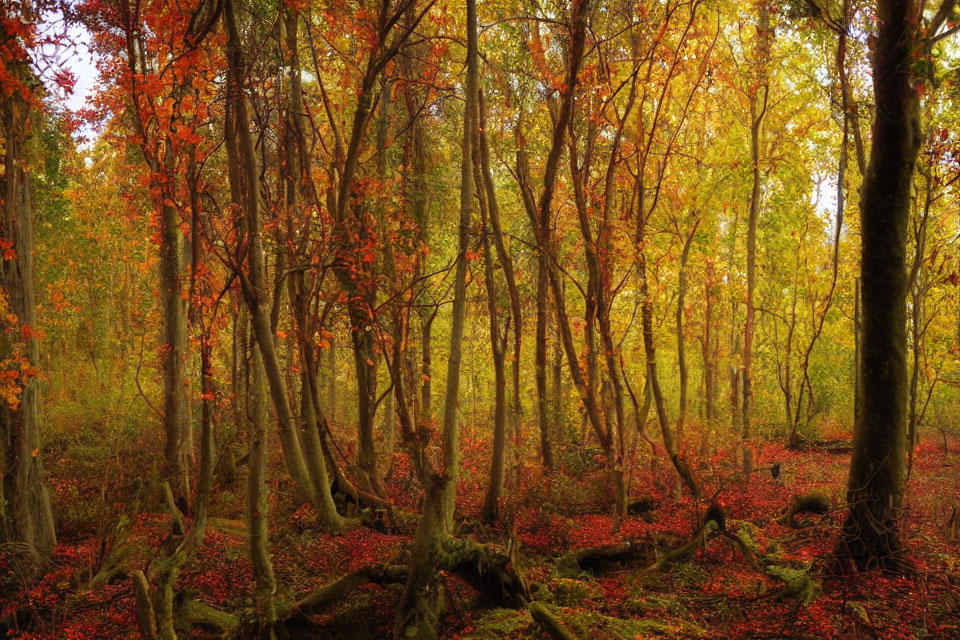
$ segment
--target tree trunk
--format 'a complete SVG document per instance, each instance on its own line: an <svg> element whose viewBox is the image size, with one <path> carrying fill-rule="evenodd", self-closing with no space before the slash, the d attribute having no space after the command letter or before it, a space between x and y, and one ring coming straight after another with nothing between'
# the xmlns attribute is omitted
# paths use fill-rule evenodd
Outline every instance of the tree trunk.
<svg viewBox="0 0 960 640"><path fill-rule="evenodd" d="M756 275L756 249L761 191L760 150L762 126L768 103L769 91L766 70L772 36L772 29L769 23L769 3L761 2L759 6L759 22L757 28L758 43L756 49L757 81L758 89L750 96L750 112L751 124L750 135L752 183L749 205L746 251L747 290L741 371L742 396L741 407L740 433L743 444L743 468L746 475L753 469L752 452L747 443L751 436L752 363L756 308L755 297Z"/></svg>
<svg viewBox="0 0 960 640"><path fill-rule="evenodd" d="M494 256L490 238L492 234L488 224L490 213L497 205L491 181L487 186L488 175L483 175L488 168L480 158L480 134L475 132L473 168L478 195L484 257L484 269L491 350L495 376L494 395L494 422L490 478L482 509L483 519L491 523L498 518L499 501L504 481L507 409L505 355L506 340L509 330L509 315L504 332L501 336L500 321L501 310L498 305Z"/></svg>
<svg viewBox="0 0 960 640"><path fill-rule="evenodd" d="M503 272L509 298L513 327L512 396L511 420L514 429L518 456L520 441L520 424L523 410L520 387L520 373L523 320L519 289L517 284L513 260L505 242L501 221L499 207L494 188L486 128L486 111L484 97L481 91L478 97L479 131L479 158L482 171L483 187L488 205L491 227L498 261ZM548 436L545 449L541 440L545 468L552 468L553 460Z"/></svg>
<svg viewBox="0 0 960 640"><path fill-rule="evenodd" d="M0 236L10 242L17 255L0 263L0 285L16 324L0 337L0 355L15 362L21 375L14 383L19 387L19 403L3 402L0 406L0 523L0 541L25 543L41 556L46 557L56 544L54 521L48 490L44 481L37 408L37 385L31 369L39 365L39 351L37 341L27 328L36 326L33 247L34 235L33 195L27 147L31 107L18 90L0 97L4 170L0 187L0 205L2 209ZM9 64L15 78L26 84L35 81L25 61Z"/></svg>
<svg viewBox="0 0 960 640"><path fill-rule="evenodd" d="M266 300L265 265L259 211L259 179L243 82L244 65L232 0L227 0L224 6L223 18L227 39L228 87L227 96L227 125L226 146L228 158L228 174L232 201L242 213L240 227L248 239L248 268L245 274L242 265L238 265L242 293L248 308L256 342L260 351L271 397L276 410L285 461L297 488L319 510L321 503L314 489L303 453L299 435L295 427L290 403L276 351Z"/></svg>
<svg viewBox="0 0 960 640"><path fill-rule="evenodd" d="M253 372L251 395L253 400L252 413L247 421L249 454L247 465L246 494L246 509L250 559L254 575L256 608L262 628L270 629L277 619L274 597L276 586L270 554L268 534L269 520L269 490L267 482L267 464L269 456L269 438L266 426L267 416L265 404L265 381L260 357L254 349L250 366Z"/></svg>
<svg viewBox="0 0 960 640"><path fill-rule="evenodd" d="M336 422L339 417L339 409L336 374L337 368L336 337L331 337L329 341L329 347L326 351L326 370L325 375L327 404L328 416L332 422Z"/></svg>
<svg viewBox="0 0 960 640"><path fill-rule="evenodd" d="M647 378L660 426L665 450L681 480L689 488L693 498L699 498L700 490L687 465L681 456L674 440L666 409L666 404L659 383L653 327L653 313L649 293L646 271L646 262L644 253L641 249L639 256L638 268L640 277L641 315L643 341L647 364Z"/></svg>
<svg viewBox="0 0 960 640"><path fill-rule="evenodd" d="M163 374L163 418L165 438L164 451L168 477L178 498L185 501L190 496L190 471L188 450L189 430L185 360L187 356L187 330L186 303L182 294L184 276L182 242L179 213L175 206L163 204L160 217L161 239L159 268L164 321Z"/></svg>
<svg viewBox="0 0 960 640"><path fill-rule="evenodd" d="M713 332L715 296L714 270L712 261L707 264L706 282L704 288L704 295L705 299L703 332L701 350L703 363L704 415L706 426L704 433L708 433L716 418L716 364Z"/></svg>
<svg viewBox="0 0 960 640"><path fill-rule="evenodd" d="M459 406L460 374L466 303L466 281L467 259L474 177L473 172L472 142L476 113L478 62L476 0L466 0L467 28L467 42L464 123L461 160L460 209L458 227L458 239L449 353L443 419L445 489L445 528L452 531L457 479L459 472Z"/></svg>
<svg viewBox="0 0 960 640"><path fill-rule="evenodd" d="M684 242L679 266L677 307L675 318L675 330L676 334L679 378L680 387L679 392L679 407L677 423L677 436L682 442L688 406L688 381L689 375L686 361L684 327L685 302L687 289L687 267L691 245L699 223L698 219Z"/></svg>
<svg viewBox="0 0 960 640"><path fill-rule="evenodd" d="M540 446L541 456L545 469L549 471L553 470L554 466L551 438L551 417L548 408L549 393L547 387L547 311L548 297L546 266L542 260L538 260L537 271L535 353L535 381L537 392L537 412L540 434Z"/></svg>
<svg viewBox="0 0 960 640"><path fill-rule="evenodd" d="M860 567L877 566L893 570L903 563L899 524L903 488L907 398L906 319L907 272L905 259L907 226L911 204L913 175L920 142L919 101L912 71L920 15L914 0L877 0L878 27L873 54L873 75L876 110L873 127L873 142L861 192L862 286L863 323L861 353L863 394L855 431L847 497L850 512L843 526L840 552Z"/></svg>

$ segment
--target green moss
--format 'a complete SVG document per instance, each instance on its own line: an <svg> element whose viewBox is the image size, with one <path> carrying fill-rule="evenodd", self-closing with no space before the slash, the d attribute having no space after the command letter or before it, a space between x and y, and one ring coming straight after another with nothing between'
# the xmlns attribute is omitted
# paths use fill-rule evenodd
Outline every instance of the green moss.
<svg viewBox="0 0 960 640"><path fill-rule="evenodd" d="M684 562L673 565L670 570L673 577L673 583L678 590L685 589L691 589L698 590L706 584L709 578L709 573L705 568L694 562ZM657 581L662 583L661 577Z"/></svg>
<svg viewBox="0 0 960 640"><path fill-rule="evenodd" d="M808 606L819 596L819 585L808 573L809 567L794 568L778 565L768 565L765 570L768 574L784 581L787 585L781 593L781 597L794 598L804 606Z"/></svg>
<svg viewBox="0 0 960 640"><path fill-rule="evenodd" d="M688 617L690 613L686 606L677 598L657 594L653 594L646 597L629 601L626 605L626 610L630 613L639 617L644 616L652 616L664 613L674 616L681 617Z"/></svg>
<svg viewBox="0 0 960 640"><path fill-rule="evenodd" d="M704 630L694 625L686 623L672 624L649 618L633 619L621 619L590 612L558 615L573 634L581 638L608 638L612 640L635 640L639 638L666 638L687 639L700 638L705 635Z"/></svg>
<svg viewBox="0 0 960 640"><path fill-rule="evenodd" d="M599 600L604 596L599 588L587 581L567 578L560 578L552 584L550 589L553 602L562 606L575 606L583 604L588 601Z"/></svg>
<svg viewBox="0 0 960 640"><path fill-rule="evenodd" d="M558 558L554 566L554 574L559 578L571 578L576 579L588 577L587 573L582 571L573 552L569 553Z"/></svg>
<svg viewBox="0 0 960 640"><path fill-rule="evenodd" d="M474 620L474 630L460 636L465 640L495 640L513 635L532 626L532 622L526 611L500 608L485 610L482 615Z"/></svg>
<svg viewBox="0 0 960 640"><path fill-rule="evenodd" d="M750 523L744 522L737 522L736 536L753 555L764 572L768 575L783 581L786 585L780 593L780 597L794 598L804 606L808 606L819 596L819 583L809 575L809 565L791 566L783 562L778 546L769 552L761 548L756 539L758 529Z"/></svg>

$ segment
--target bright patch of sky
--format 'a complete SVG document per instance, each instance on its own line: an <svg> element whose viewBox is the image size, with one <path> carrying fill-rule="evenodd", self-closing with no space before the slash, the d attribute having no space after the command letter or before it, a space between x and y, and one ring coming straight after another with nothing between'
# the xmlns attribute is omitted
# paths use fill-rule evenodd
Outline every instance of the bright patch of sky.
<svg viewBox="0 0 960 640"><path fill-rule="evenodd" d="M89 107L88 100L95 91L99 73L97 67L96 56L89 47L91 36L84 27L75 23L65 26L62 16L52 13L46 15L44 23L41 27L41 33L56 42L44 46L37 61L40 73L48 89L58 105L71 111L77 111ZM57 75L65 72L74 78L73 91L66 91L57 80ZM77 133L80 137L90 139L94 132L85 124Z"/></svg>

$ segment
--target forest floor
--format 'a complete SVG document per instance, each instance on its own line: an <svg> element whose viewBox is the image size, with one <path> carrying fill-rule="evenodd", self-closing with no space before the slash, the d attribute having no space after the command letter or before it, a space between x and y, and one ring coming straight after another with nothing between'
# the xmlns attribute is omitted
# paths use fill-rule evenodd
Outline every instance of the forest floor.
<svg viewBox="0 0 960 640"><path fill-rule="evenodd" d="M501 526L478 525L489 451L485 440L466 438L458 507L459 535L506 546L512 539L534 600L543 602L574 636L582 639L705 638L960 638L960 544L949 516L960 500L960 442L928 438L919 445L905 505L905 536L915 571L907 577L845 572L831 559L840 523L849 455L840 447L792 451L776 443L757 444L757 469L747 483L737 478L729 452L716 454L698 467L699 478L726 513L725 531L710 536L688 556L654 570L650 567L664 550L684 544L697 528L706 502L675 497L673 474L663 461L634 468L630 494L651 498L649 511L618 522L605 511L610 502L602 456L588 448L561 450L562 471L547 476L533 460L511 471ZM133 511L118 492L104 492L105 483L136 491L139 484L88 473L77 457L51 456L48 471L62 515L60 542L40 577L27 581L10 554L0 554L0 619L19 611L13 637L25 639L138 639L131 582L123 577L96 589L83 589L108 554L112 532L121 511ZM279 599L289 602L362 566L396 563L411 543L412 534L385 533L359 525L340 535L318 534L309 507L290 504L288 486L272 486L271 539ZM185 566L179 582L207 604L232 612L250 611L253 580L244 541L242 476L217 490L209 530L200 553ZM389 638L402 584L363 585L310 620L302 638ZM547 637L526 611L486 607L468 583L447 576L442 637L461 640ZM129 567L144 569L164 545L170 534L169 517L140 507L127 536ZM387 484L397 505L414 513L419 492L399 455ZM830 501L827 513L799 513L787 522L782 517L793 497L818 491ZM582 551L632 541L630 556L592 562ZM99 510L91 506L105 499L118 500ZM189 637L217 637L196 629ZM780 465L777 479L770 471Z"/></svg>

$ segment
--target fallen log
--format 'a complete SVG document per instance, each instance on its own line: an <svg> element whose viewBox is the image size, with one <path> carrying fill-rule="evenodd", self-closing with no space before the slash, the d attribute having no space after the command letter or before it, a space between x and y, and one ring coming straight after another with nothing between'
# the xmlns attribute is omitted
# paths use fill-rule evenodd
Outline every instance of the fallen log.
<svg viewBox="0 0 960 640"><path fill-rule="evenodd" d="M649 562L655 555L655 545L649 540L640 540L605 546L580 549L572 554L573 559L582 571L596 572L610 565L621 565L640 561Z"/></svg>
<svg viewBox="0 0 960 640"><path fill-rule="evenodd" d="M846 439L824 440L815 440L801 437L797 437L786 445L788 449L800 451L817 450L834 454L842 454L851 453L853 448L852 441Z"/></svg>

